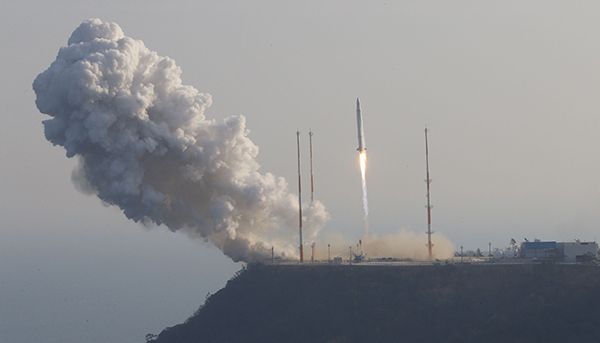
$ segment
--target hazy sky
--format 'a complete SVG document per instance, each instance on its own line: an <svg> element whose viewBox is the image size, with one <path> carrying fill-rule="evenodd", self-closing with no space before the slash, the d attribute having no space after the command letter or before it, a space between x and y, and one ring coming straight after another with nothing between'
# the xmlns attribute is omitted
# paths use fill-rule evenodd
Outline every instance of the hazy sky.
<svg viewBox="0 0 600 343"><path fill-rule="evenodd" d="M5 120L0 129L2 239L0 243L0 342L141 342L146 335L183 321L202 303L207 292L216 292L240 268L214 247L162 228L145 228L129 220L116 208L103 206L98 198L78 192L70 180L75 161L44 139L42 121L49 118L36 110L32 81L48 67L76 27L85 19L94 18L119 24L127 36L142 40L151 51L173 58L182 69L183 82L213 96L213 105L204 114L219 121L231 115L245 115L250 138L259 148L260 171L286 177L294 193L297 187L296 130L302 131L303 179L309 180L308 129L313 130L316 197L324 203L331 216L322 233L341 232L353 239L364 233L361 187L357 152L355 100L361 98L368 155L369 230L381 236L401 230L420 233L426 230L424 128L429 128L433 229L466 249L508 246L510 239L595 240L600 222L600 164L599 159L600 57L600 4L593 1L566 2L562 1L412 1L375 3L363 1L150 1L56 2L24 1L4 5L0 15L2 106ZM303 192L309 195L310 188L305 180Z"/></svg>

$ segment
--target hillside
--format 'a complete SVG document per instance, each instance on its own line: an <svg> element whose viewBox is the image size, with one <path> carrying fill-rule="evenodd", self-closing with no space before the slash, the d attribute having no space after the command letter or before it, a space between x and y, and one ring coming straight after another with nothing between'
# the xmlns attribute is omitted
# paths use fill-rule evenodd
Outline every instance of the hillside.
<svg viewBox="0 0 600 343"><path fill-rule="evenodd" d="M164 330L154 342L158 343L227 342L461 342L600 342L600 268L578 265L453 265L400 267L374 266L278 266L252 265L227 283L226 287L210 297L197 313L184 323Z"/></svg>

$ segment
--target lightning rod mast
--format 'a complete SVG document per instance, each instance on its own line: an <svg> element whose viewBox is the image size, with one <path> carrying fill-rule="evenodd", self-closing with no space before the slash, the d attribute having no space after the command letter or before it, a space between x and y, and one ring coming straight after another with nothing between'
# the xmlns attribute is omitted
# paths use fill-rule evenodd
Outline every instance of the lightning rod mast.
<svg viewBox="0 0 600 343"><path fill-rule="evenodd" d="M311 129L309 129L310 154L310 162L311 184L311 206L314 202L314 182L313 163L313 158L312 139L313 133ZM316 238L313 238L312 249L312 254L311 261L314 262L316 246Z"/></svg>
<svg viewBox="0 0 600 343"><path fill-rule="evenodd" d="M425 181L427 185L427 204L428 226L427 232L428 238L428 253L429 259L432 259L432 247L433 245L431 240L431 236L433 233L431 230L431 209L432 207L430 203L430 185L432 181L430 178L429 174L428 151L428 133L429 129L425 128L425 132L426 154L426 175L427 179Z"/></svg>
<svg viewBox="0 0 600 343"><path fill-rule="evenodd" d="M312 138L313 134L312 130L309 131L310 151L310 163L311 183L311 205L314 201L314 182L313 163L313 157L312 142Z"/></svg>
<svg viewBox="0 0 600 343"><path fill-rule="evenodd" d="M298 160L298 182L299 192L298 196L299 200L299 246L300 258L300 262L303 262L303 250L302 227L302 212L301 189L301 178L300 155L300 143L299 141L300 131L297 131L297 138Z"/></svg>

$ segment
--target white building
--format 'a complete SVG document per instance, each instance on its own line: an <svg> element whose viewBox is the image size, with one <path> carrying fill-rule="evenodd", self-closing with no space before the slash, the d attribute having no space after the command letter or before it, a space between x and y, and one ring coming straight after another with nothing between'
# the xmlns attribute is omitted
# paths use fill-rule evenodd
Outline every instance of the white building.
<svg viewBox="0 0 600 343"><path fill-rule="evenodd" d="M595 242L566 242L562 243L557 243L557 247L561 252L564 256L564 262L574 262L583 261L583 256L587 254L592 255L595 259L598 254L598 244Z"/></svg>
<svg viewBox="0 0 600 343"><path fill-rule="evenodd" d="M528 242L522 243L520 251L520 257L526 259L536 259L541 260L556 257L564 256L564 262L584 262L587 255L591 255L592 259L596 259L598 255L598 244L595 242L571 242L538 241L534 242Z"/></svg>

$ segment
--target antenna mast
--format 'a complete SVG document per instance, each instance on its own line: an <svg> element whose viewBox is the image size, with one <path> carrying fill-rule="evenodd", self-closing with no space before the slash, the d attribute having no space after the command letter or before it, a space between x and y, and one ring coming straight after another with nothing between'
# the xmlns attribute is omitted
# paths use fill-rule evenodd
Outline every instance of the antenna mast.
<svg viewBox="0 0 600 343"><path fill-rule="evenodd" d="M314 183L313 162L313 157L312 140L313 132L309 129L310 152L310 162L311 184L311 206L314 202ZM317 237L313 238L312 249L312 254L311 261L313 261L314 263L316 244L316 238Z"/></svg>
<svg viewBox="0 0 600 343"><path fill-rule="evenodd" d="M310 163L311 183L311 205L314 201L314 181L313 164L313 160L312 143L312 139L313 133L310 129L309 133L310 147Z"/></svg>
<svg viewBox="0 0 600 343"><path fill-rule="evenodd" d="M303 262L303 250L302 227L302 212L301 189L301 179L300 156L300 145L299 141L300 131L297 131L297 138L298 160L298 182L299 192L298 196L299 200L299 246L300 258L300 262Z"/></svg>
<svg viewBox="0 0 600 343"><path fill-rule="evenodd" d="M430 203L430 184L432 181L430 178L429 174L428 151L428 133L429 129L425 128L426 155L426 174L427 178L425 181L427 185L427 202L428 226L427 232L428 238L428 251L429 259L432 259L432 247L433 245L431 240L431 236L433 233L431 230L431 209L432 207Z"/></svg>

